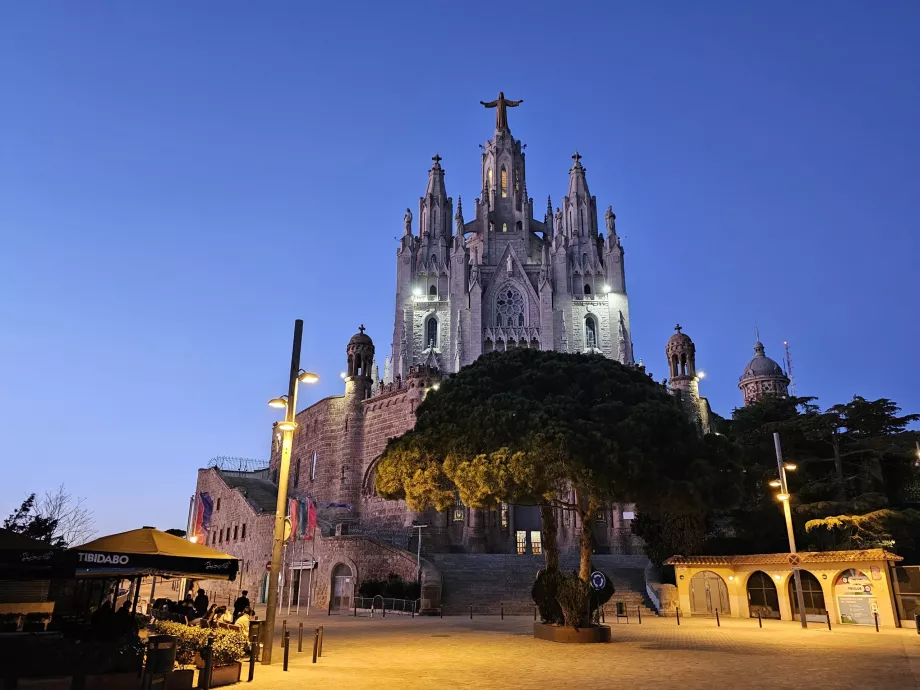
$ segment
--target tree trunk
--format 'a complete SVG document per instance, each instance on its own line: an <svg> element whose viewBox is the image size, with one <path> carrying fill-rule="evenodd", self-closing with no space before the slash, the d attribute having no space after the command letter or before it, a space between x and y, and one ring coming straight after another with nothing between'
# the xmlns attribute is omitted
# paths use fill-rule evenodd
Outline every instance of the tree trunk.
<svg viewBox="0 0 920 690"><path fill-rule="evenodd" d="M836 435L832 435L832 444L834 455L835 474L836 478L836 499L841 502L846 501L846 495L845 482L843 473L842 462L840 455L838 441Z"/></svg>
<svg viewBox="0 0 920 690"><path fill-rule="evenodd" d="M559 566L559 552L557 538L557 522L554 506L543 504L540 509L541 513L542 531L542 546L547 570L558 570Z"/></svg>
<svg viewBox="0 0 920 690"><path fill-rule="evenodd" d="M589 495L583 514L581 511L581 504L579 501L579 516L581 520L580 541L580 567L579 576L582 581L588 583L592 571L593 529L594 516L598 508L598 502L594 496Z"/></svg>

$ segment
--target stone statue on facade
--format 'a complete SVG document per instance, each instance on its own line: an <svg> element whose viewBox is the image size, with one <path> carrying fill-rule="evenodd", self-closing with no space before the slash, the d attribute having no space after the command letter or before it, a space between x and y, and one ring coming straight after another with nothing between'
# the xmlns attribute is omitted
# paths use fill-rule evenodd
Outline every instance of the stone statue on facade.
<svg viewBox="0 0 920 690"><path fill-rule="evenodd" d="M411 210L407 207L406 212L404 217L405 229L405 235L411 235L412 229L411 231L413 216Z"/></svg>
<svg viewBox="0 0 920 690"><path fill-rule="evenodd" d="M557 207L555 215L555 234L560 236L563 232L563 215L561 209Z"/></svg>
<svg viewBox="0 0 920 690"><path fill-rule="evenodd" d="M608 206L605 215L606 225L608 238L609 237L615 236L616 232L615 227L615 221L616 217L612 210L612 206Z"/></svg>
<svg viewBox="0 0 920 690"><path fill-rule="evenodd" d="M497 100L488 102L480 101L483 106L487 108L496 108L496 130L508 130L506 107L516 107L523 103L523 100L514 101L505 99L503 92L500 92Z"/></svg>

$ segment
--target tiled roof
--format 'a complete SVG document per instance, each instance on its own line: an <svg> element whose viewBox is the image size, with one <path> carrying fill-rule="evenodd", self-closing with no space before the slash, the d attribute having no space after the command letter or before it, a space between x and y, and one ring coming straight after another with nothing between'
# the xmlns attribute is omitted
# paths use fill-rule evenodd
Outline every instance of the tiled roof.
<svg viewBox="0 0 920 690"><path fill-rule="evenodd" d="M686 556L676 555L668 559L664 564L673 565L699 565L722 566L753 565L792 565L792 555L788 553L770 554L713 556L709 555ZM901 561L902 557L882 549L866 549L868 550L848 551L803 552L796 553L801 564L834 562Z"/></svg>
<svg viewBox="0 0 920 690"><path fill-rule="evenodd" d="M276 508L278 489L277 485L269 480L260 477L246 476L241 473L224 472L218 469L217 473L229 487L239 490L251 505L260 512L274 512Z"/></svg>

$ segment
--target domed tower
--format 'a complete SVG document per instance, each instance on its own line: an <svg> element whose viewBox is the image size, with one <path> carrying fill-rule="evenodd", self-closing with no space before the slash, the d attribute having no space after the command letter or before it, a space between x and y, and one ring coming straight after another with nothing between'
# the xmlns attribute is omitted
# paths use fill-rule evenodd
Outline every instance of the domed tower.
<svg viewBox="0 0 920 690"><path fill-rule="evenodd" d="M696 374L695 363L695 346L691 339L686 334L682 333L681 327L678 323L675 327L675 332L669 339L666 346L666 353L669 364L669 384L672 392L681 391L687 394L678 396L689 399L699 398L698 383L699 379Z"/></svg>
<svg viewBox="0 0 920 690"><path fill-rule="evenodd" d="M373 341L365 332L365 327L361 325L358 332L349 340L346 350L347 356L346 389L346 395L355 394L360 401L370 396L371 389L373 382L372 372L374 367L374 355L375 351Z"/></svg>
<svg viewBox="0 0 920 690"><path fill-rule="evenodd" d="M746 366L738 385L744 395L744 405L750 405L761 400L767 395L782 397L787 397L790 380L779 364L765 355L764 345L759 341L759 335L754 347L754 357Z"/></svg>
<svg viewBox="0 0 920 690"><path fill-rule="evenodd" d="M678 323L675 327L675 333L670 337L666 346L666 353L669 364L669 376L668 383L672 394L680 400L689 415L696 423L701 433L705 434L711 432L711 411L707 399L700 396L699 391L699 383L701 376L697 374L695 363L695 346L692 340L685 334L681 332L681 327Z"/></svg>

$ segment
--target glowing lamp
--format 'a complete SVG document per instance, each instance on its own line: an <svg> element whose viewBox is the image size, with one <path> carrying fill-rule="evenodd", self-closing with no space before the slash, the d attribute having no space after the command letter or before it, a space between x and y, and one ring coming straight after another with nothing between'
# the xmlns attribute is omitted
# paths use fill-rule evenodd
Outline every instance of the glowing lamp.
<svg viewBox="0 0 920 690"><path fill-rule="evenodd" d="M273 408L280 409L284 409L288 406L286 401L283 397L281 398L275 398L269 401L268 405Z"/></svg>
<svg viewBox="0 0 920 690"><path fill-rule="evenodd" d="M698 371L697 374L698 378L701 379L705 378L706 375L704 371Z"/></svg>
<svg viewBox="0 0 920 690"><path fill-rule="evenodd" d="M787 501L790 499L790 495L785 493L779 493L781 494L777 494L777 499L781 501Z"/></svg>
<svg viewBox="0 0 920 690"><path fill-rule="evenodd" d="M788 471L794 471L797 469L797 465L793 463L786 463L785 465L784 463L784 468Z"/></svg>
<svg viewBox="0 0 920 690"><path fill-rule="evenodd" d="M198 539L198 537L194 535L190 537L189 536L189 541L193 543L197 543Z"/></svg>
<svg viewBox="0 0 920 690"><path fill-rule="evenodd" d="M769 486L778 488L782 486L782 485L781 481L777 480L773 480L769 482Z"/></svg>
<svg viewBox="0 0 920 690"><path fill-rule="evenodd" d="M440 384L438 383L434 383L431 388L436 391L439 390L440 386Z"/></svg>
<svg viewBox="0 0 920 690"><path fill-rule="evenodd" d="M612 290L612 289L609 285L605 284L604 286L603 284L602 290L604 294L609 294Z"/></svg>
<svg viewBox="0 0 920 690"><path fill-rule="evenodd" d="M315 373L303 371L298 375L298 380L302 383L312 384L319 382L319 377Z"/></svg>
<svg viewBox="0 0 920 690"><path fill-rule="evenodd" d="M779 575L775 575L774 577L778 582L781 578L781 576Z"/></svg>
<svg viewBox="0 0 920 690"><path fill-rule="evenodd" d="M413 288L412 294L417 297L421 296L422 294L422 289L417 286Z"/></svg>
<svg viewBox="0 0 920 690"><path fill-rule="evenodd" d="M341 372L340 375L341 378L344 379L346 378L346 374L345 372Z"/></svg>
<svg viewBox="0 0 920 690"><path fill-rule="evenodd" d="M282 421L277 424L277 428L284 432L290 431L293 432L296 427L296 423L294 422Z"/></svg>

